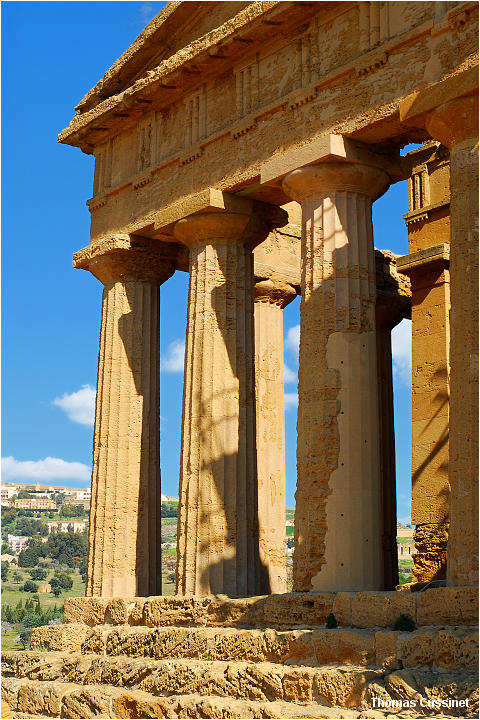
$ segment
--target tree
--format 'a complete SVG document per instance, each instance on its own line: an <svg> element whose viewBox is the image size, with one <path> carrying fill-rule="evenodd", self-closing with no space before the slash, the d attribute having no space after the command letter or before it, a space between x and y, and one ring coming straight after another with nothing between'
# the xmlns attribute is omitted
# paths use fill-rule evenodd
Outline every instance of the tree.
<svg viewBox="0 0 480 720"><path fill-rule="evenodd" d="M18 499L32 499L34 496L29 492L25 489L21 489L18 493L17 495Z"/></svg>
<svg viewBox="0 0 480 720"><path fill-rule="evenodd" d="M62 589L68 590L72 588L73 584L73 580L68 573L60 571L55 571L55 577L57 578Z"/></svg>
<svg viewBox="0 0 480 720"><path fill-rule="evenodd" d="M29 628L38 627L44 624L42 616L32 611L28 611L25 615L23 622L24 626Z"/></svg>
<svg viewBox="0 0 480 720"><path fill-rule="evenodd" d="M70 504L64 503L60 510L60 516L63 517L73 518L76 517L83 517L85 511L83 505L77 505Z"/></svg>
<svg viewBox="0 0 480 720"><path fill-rule="evenodd" d="M35 567L30 571L30 575L33 581L34 580L41 581L46 579L47 575L46 570L43 570L45 569L39 567Z"/></svg>
<svg viewBox="0 0 480 720"><path fill-rule="evenodd" d="M38 585L31 580L27 580L24 585L23 588L25 592L27 592L36 593L38 589Z"/></svg>
<svg viewBox="0 0 480 720"><path fill-rule="evenodd" d="M31 628L25 628L20 631L19 635L15 638L16 642L17 642L23 645L23 649L25 650L27 645L31 644L30 643L32 631Z"/></svg>
<svg viewBox="0 0 480 720"><path fill-rule="evenodd" d="M57 577L53 577L50 581L51 591L55 596L55 598L59 596L62 590L62 587L58 578Z"/></svg>
<svg viewBox="0 0 480 720"><path fill-rule="evenodd" d="M48 536L48 527L44 521L33 518L25 517L22 516L17 518L14 525L14 534L22 536L31 536L35 535L44 536Z"/></svg>
<svg viewBox="0 0 480 720"><path fill-rule="evenodd" d="M1 578L2 582L6 582L8 577L8 573L9 565L8 561L1 561Z"/></svg>
<svg viewBox="0 0 480 720"><path fill-rule="evenodd" d="M4 554L9 553L10 550L7 542L2 542L1 549L1 553Z"/></svg>
<svg viewBox="0 0 480 720"><path fill-rule="evenodd" d="M18 570L13 573L13 580L15 583L19 583L22 582L23 577L21 573Z"/></svg>

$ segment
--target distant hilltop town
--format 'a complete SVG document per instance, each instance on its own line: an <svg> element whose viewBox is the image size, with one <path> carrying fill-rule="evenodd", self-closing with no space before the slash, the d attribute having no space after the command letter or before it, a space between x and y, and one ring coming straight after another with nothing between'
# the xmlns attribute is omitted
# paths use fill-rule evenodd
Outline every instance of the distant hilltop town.
<svg viewBox="0 0 480 720"><path fill-rule="evenodd" d="M80 502L89 503L91 499L91 487L81 488L71 488L66 486L44 485L38 483L34 484L14 483L1 483L1 506L13 506L18 509L39 510L57 510L57 503L55 499L56 494L61 494L64 502ZM161 502L178 502L178 497L169 496L161 494ZM19 497L26 494L28 494L28 497Z"/></svg>
<svg viewBox="0 0 480 720"><path fill-rule="evenodd" d="M1 483L1 506L13 506L18 509L39 510L57 510L57 503L55 499L56 494L61 494L66 502L90 502L91 496L91 488L70 488L65 486L43 485L38 483L34 484L25 484Z"/></svg>

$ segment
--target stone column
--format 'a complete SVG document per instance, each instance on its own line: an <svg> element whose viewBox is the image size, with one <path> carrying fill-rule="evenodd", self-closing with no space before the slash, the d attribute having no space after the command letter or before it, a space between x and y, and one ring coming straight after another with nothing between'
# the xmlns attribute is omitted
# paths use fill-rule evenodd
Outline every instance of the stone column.
<svg viewBox="0 0 480 720"><path fill-rule="evenodd" d="M412 522L415 526L414 539L415 547L413 573L415 582L422 583L445 578L447 565L447 544L449 524L450 489L449 478L449 360L450 326L449 321L450 301L448 245L438 245L411 253L398 261L400 270L410 277L412 290Z"/></svg>
<svg viewBox="0 0 480 720"><path fill-rule="evenodd" d="M375 332L375 260L372 232L371 203L388 185L388 176L381 170L350 162L327 162L293 171L282 181L285 193L302 204L302 287L297 458L298 480L296 499L294 571L294 590L374 590L383 587L382 534L376 343Z"/></svg>
<svg viewBox="0 0 480 720"><path fill-rule="evenodd" d="M177 560L177 594L205 595L223 593L233 597L254 595L266 590L266 573L261 571L259 556L258 503L256 460L254 372L254 346L253 237L260 230L256 215L228 212L209 212L191 216L176 223L174 231L177 239L190 247L190 282L187 327Z"/></svg>
<svg viewBox="0 0 480 720"><path fill-rule="evenodd" d="M88 269L104 284L95 421L88 563L86 596L147 596L161 593L161 504L159 446L159 285L173 274L175 266L153 247L139 245L134 249L106 254L91 260Z"/></svg>
<svg viewBox="0 0 480 720"><path fill-rule="evenodd" d="M296 297L296 290L290 285L264 278L255 284L255 381L258 489L258 508L260 560L268 575L269 593L286 593L285 514L285 446L283 360L283 308Z"/></svg>
<svg viewBox="0 0 480 720"><path fill-rule="evenodd" d="M390 303L380 304L376 304L376 334L379 412L379 436L380 456L381 498L383 569L383 590L393 590L398 584L397 525L395 446L393 391L391 336L392 329L401 321L402 315L392 307Z"/></svg>
<svg viewBox="0 0 480 720"><path fill-rule="evenodd" d="M450 435L449 439L450 521L447 551L447 581L449 585L478 585L478 96L475 94L452 100L437 108L427 115L425 123L429 134L450 149L450 180L451 195L450 210L450 288L451 300L450 323L451 334L450 351Z"/></svg>

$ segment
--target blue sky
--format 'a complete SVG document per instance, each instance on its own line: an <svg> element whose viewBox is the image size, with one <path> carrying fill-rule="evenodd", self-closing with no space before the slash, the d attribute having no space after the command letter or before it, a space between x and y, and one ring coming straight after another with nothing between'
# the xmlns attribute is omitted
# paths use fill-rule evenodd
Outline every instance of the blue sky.
<svg viewBox="0 0 480 720"><path fill-rule="evenodd" d="M3 342L2 383L3 390L2 457L3 479L8 482L44 482L80 486L89 485L102 285L87 272L72 269L72 253L88 244L90 217L85 201L92 195L93 159L77 149L57 144L57 135L71 120L76 105L165 3L155 2L10 2L2 2L2 239L2 338ZM161 289L161 457L163 493L177 495L180 442L183 354L188 282L186 273L176 273ZM399 519L410 517L410 328L406 321L394 332L398 508ZM286 442L287 504L292 505L296 479L296 374L298 367L299 299L284 311L286 382ZM373 205L375 246L403 254L407 252L407 232L401 215L407 211L406 183L399 183Z"/></svg>

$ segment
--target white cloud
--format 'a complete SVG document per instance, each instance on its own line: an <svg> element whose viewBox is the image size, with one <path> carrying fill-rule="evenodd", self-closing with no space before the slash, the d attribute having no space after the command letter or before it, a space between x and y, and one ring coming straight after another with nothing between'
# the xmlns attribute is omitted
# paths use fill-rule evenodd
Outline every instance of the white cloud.
<svg viewBox="0 0 480 720"><path fill-rule="evenodd" d="M145 20L151 18L149 17L154 15L153 5L149 2L144 2L140 4L139 9L139 13L141 17Z"/></svg>
<svg viewBox="0 0 480 720"><path fill-rule="evenodd" d="M175 340L169 344L166 356L162 357L160 365L162 371L172 373L184 372L185 342L181 340Z"/></svg>
<svg viewBox="0 0 480 720"><path fill-rule="evenodd" d="M297 378L297 373L293 371L290 367L289 368L285 362L284 364L284 383L287 384L293 383L297 383L298 379Z"/></svg>
<svg viewBox="0 0 480 720"><path fill-rule="evenodd" d="M95 407L95 399L96 393L94 388L88 384L82 386L79 390L70 394L66 393L62 396L53 400L52 404L57 406L66 413L67 417L74 422L92 427L94 423Z"/></svg>
<svg viewBox="0 0 480 720"><path fill-rule="evenodd" d="M402 523L404 525L410 525L411 527L412 523L411 516L408 515L408 516L400 518L398 518L398 522Z"/></svg>
<svg viewBox="0 0 480 720"><path fill-rule="evenodd" d="M284 405L285 411L288 411L298 406L298 393L284 393Z"/></svg>
<svg viewBox="0 0 480 720"><path fill-rule="evenodd" d="M401 385L407 387L411 386L412 358L412 333L411 320L404 319L392 331L392 347L393 375L394 379Z"/></svg>
<svg viewBox="0 0 480 720"><path fill-rule="evenodd" d="M284 344L285 344L285 349L289 350L295 354L298 358L299 351L300 333L300 325L297 325L290 328L287 333Z"/></svg>
<svg viewBox="0 0 480 720"><path fill-rule="evenodd" d="M61 480L90 481L91 477L91 468L82 463L76 462L70 462L57 458L47 457L43 460L31 461L18 461L13 456L2 458L1 464L2 466L2 478L4 482L26 481Z"/></svg>

